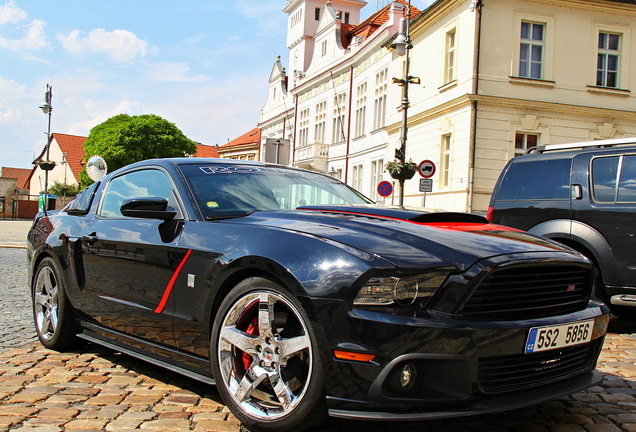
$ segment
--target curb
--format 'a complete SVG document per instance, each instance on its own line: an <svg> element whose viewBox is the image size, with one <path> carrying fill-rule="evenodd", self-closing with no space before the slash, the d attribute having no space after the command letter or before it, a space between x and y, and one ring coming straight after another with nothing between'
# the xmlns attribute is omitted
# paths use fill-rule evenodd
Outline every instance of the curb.
<svg viewBox="0 0 636 432"><path fill-rule="evenodd" d="M0 248L4 248L21 249L26 249L26 244L1 244L0 242Z"/></svg>

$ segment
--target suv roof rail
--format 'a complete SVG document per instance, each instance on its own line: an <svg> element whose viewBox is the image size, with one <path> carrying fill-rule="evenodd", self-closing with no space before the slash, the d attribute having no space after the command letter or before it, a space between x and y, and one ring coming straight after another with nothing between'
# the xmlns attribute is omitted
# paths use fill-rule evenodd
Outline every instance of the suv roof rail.
<svg viewBox="0 0 636 432"><path fill-rule="evenodd" d="M636 145L636 137L629 137L627 138L622 138L602 140L595 140L591 141L557 144L552 144L541 146L537 146L527 149L526 154L541 153L551 151L555 151L575 149L596 148L601 148L618 146L623 145Z"/></svg>

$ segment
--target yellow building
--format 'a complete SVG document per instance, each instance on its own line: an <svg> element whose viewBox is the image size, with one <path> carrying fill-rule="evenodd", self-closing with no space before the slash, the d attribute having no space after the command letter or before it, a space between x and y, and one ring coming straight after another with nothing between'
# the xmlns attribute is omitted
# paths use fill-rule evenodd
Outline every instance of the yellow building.
<svg viewBox="0 0 636 432"><path fill-rule="evenodd" d="M636 135L636 104L630 88L636 84L636 68L631 68L632 27L636 26L636 5L618 1L534 1L490 0L483 5L478 1L443 0L433 4L411 23L410 32L413 43L411 54L411 73L421 78L423 86L411 86L410 98L407 158L432 160L437 166L432 192L427 195L427 206L456 210L485 211L496 180L506 161L532 146ZM400 130L400 113L395 112L390 116L389 141L398 145ZM418 205L422 196L415 181L407 184L405 204ZM400 95L392 92L390 106L398 106ZM403 60L396 56L398 66Z"/></svg>

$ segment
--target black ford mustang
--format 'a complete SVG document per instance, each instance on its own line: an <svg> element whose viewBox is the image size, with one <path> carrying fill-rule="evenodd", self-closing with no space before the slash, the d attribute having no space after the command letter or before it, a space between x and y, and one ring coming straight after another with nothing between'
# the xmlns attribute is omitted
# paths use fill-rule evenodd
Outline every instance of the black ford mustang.
<svg viewBox="0 0 636 432"><path fill-rule="evenodd" d="M38 215L28 236L33 311L38 337L45 347L62 350L86 339L209 383L215 383L227 406L248 427L263 430L297 430L314 426L326 416L387 420L414 420L508 410L583 389L598 381L594 370L609 320L606 306L590 298L594 269L584 257L555 243L515 230L490 224L479 216L455 213L433 213L376 206L351 188L327 176L292 168L226 160L187 158L143 161L113 172L86 189L61 212Z"/></svg>

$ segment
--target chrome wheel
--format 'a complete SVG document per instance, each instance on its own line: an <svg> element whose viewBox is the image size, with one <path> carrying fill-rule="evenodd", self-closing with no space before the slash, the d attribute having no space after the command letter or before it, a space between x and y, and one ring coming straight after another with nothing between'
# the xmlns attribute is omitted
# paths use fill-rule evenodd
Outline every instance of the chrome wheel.
<svg viewBox="0 0 636 432"><path fill-rule="evenodd" d="M50 341L55 335L58 326L59 316L58 290L59 288L58 282L55 274L50 266L42 266L37 276L34 287L33 300L36 329L40 338L46 341Z"/></svg>
<svg viewBox="0 0 636 432"><path fill-rule="evenodd" d="M33 316L38 337L40 341L46 348L60 350L78 346L79 340L76 336L77 332L73 308L67 296L66 285L59 266L53 258L47 257L42 259L33 276L31 295Z"/></svg>
<svg viewBox="0 0 636 432"><path fill-rule="evenodd" d="M219 373L217 384L225 387L230 397L241 413L254 420L273 421L287 416L299 406L307 394L312 378L314 356L311 337L302 314L292 302L280 293L268 290L255 290L242 295L230 303L218 329L217 350Z"/></svg>

